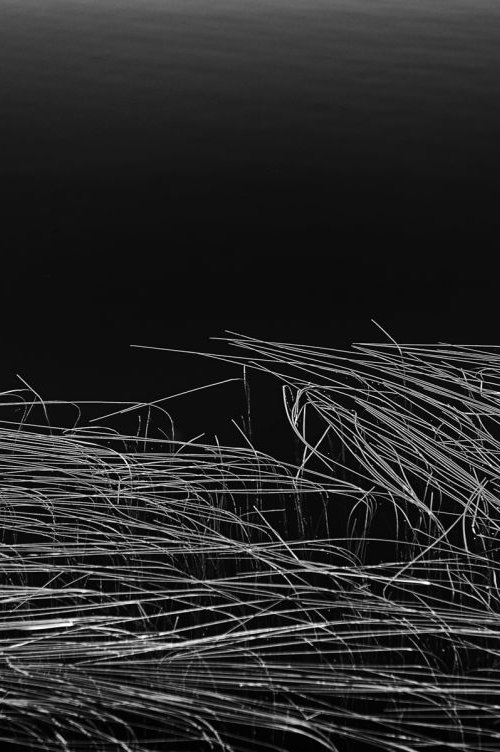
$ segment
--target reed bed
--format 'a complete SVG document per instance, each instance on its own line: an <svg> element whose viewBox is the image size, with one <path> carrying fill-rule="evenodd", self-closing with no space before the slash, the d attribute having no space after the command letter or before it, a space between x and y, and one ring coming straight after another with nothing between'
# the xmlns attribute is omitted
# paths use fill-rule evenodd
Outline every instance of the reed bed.
<svg viewBox="0 0 500 752"><path fill-rule="evenodd" d="M183 750L322 749L341 752L354 749L496 751L500 748L500 598L497 581L500 466L500 350L495 347L436 345L359 344L347 351L270 342L230 334L219 352L204 354L243 369L246 388L257 370L282 384L283 414L297 443L295 460L282 462L256 448L243 427L239 446L220 445L218 441L154 439L151 424L167 419L160 409L152 419L151 405L98 406L102 419L83 420L88 406L43 401L28 389L3 394L0 417L0 653L0 741L35 750ZM142 432L125 433L117 427L125 412L145 413Z"/></svg>

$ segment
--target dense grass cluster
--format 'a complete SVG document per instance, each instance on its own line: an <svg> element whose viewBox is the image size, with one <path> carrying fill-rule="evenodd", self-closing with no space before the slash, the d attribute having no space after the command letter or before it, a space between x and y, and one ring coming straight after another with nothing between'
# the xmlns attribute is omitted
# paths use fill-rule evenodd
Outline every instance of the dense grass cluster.
<svg viewBox="0 0 500 752"><path fill-rule="evenodd" d="M500 750L500 595L497 582L500 473L500 351L493 347L409 345L357 345L348 351L267 342L234 335L225 340L224 353L209 355L244 368L246 386L257 369L282 382L284 411L299 450L294 462L279 461L257 449L242 428L240 446L153 437L148 431L128 435L99 421L54 424L53 415L81 408L42 401L27 390L3 394L0 428L0 653L0 740L42 750L96 749L245 752L254 749L291 749L299 744L347 752L364 743L373 749L413 752L420 750Z"/></svg>

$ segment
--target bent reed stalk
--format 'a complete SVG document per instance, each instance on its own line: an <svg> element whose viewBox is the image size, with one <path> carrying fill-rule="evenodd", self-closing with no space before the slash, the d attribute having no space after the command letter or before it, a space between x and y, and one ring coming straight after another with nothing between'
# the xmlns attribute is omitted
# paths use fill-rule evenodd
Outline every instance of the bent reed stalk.
<svg viewBox="0 0 500 752"><path fill-rule="evenodd" d="M25 391L3 393L0 433L1 617L0 740L35 750L212 750L291 749L295 739L314 748L343 752L363 743L374 749L413 752L424 750L497 751L500 747L500 596L497 581L500 472L500 352L497 348L441 345L358 344L348 351L269 342L233 334L223 340L234 351L208 355L251 371L256 369L281 382L284 412L301 454L295 463L282 462L256 449L241 429L241 446L132 435L91 423L51 426L44 417L71 404L35 400ZM117 415L135 409L152 409L144 405L115 410ZM44 422L32 419L41 405Z"/></svg>

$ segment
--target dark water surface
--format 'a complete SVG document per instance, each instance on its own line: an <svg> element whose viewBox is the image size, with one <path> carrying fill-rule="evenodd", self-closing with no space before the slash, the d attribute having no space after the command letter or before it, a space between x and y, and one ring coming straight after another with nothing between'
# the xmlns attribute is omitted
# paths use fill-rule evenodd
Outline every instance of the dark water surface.
<svg viewBox="0 0 500 752"><path fill-rule="evenodd" d="M79 2L18 0L1 4L2 51L3 129L11 144L4 170L14 177L92 178L97 183L113 177L152 179L156 175L175 185L175 177L196 179L201 170L261 172L261 178L311 171L315 175L328 173L334 183L347 174L404 174L406 178L480 178L488 163L500 122L498 103L493 101L500 62L500 12L494 0L381 2L370 0L289 1L203 1Z"/></svg>
<svg viewBox="0 0 500 752"><path fill-rule="evenodd" d="M474 284L472 300L483 306L481 321L490 320L493 311L485 253L496 246L500 117L498 74L500 67L500 8L496 0L265 0L164 1L3 0L0 7L0 65L4 264L2 305L12 340L65 350L77 344L163 340L188 332L217 333L223 325L269 335L331 339L333 327L339 340L366 337L370 316L379 316L399 336L451 336L458 316L464 337L472 315L460 302Z"/></svg>

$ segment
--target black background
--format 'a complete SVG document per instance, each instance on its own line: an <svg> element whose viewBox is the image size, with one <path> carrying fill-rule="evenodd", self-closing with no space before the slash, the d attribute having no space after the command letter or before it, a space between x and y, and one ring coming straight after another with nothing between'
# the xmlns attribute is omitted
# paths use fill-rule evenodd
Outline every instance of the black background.
<svg viewBox="0 0 500 752"><path fill-rule="evenodd" d="M204 381L200 368L207 368L207 377L217 376L207 363L130 349L130 343L201 350L212 348L208 337L223 335L225 329L263 338L344 347L355 341L379 341L385 337L370 321L374 319L399 341L498 343L498 290L495 260L497 245L496 183L490 175L481 185L470 179L416 183L402 175L394 185L387 176L351 176L344 182L326 168L323 175L255 176L228 171L199 176L199 185L131 175L126 182L91 180L44 181L42 176L10 187L4 199L1 328L3 386L11 389L19 372L48 397L152 399L180 386Z"/></svg>
<svg viewBox="0 0 500 752"><path fill-rule="evenodd" d="M499 131L497 10L490 2L447 4L300 3L159 3L37 3L5 3L1 9L0 230L1 250L0 346L3 388L13 388L18 372L47 398L151 399L218 375L206 362L129 349L131 343L200 350L212 347L208 338L229 329L259 337L345 347L353 341L383 339L372 318L400 341L498 342L497 285Z"/></svg>

